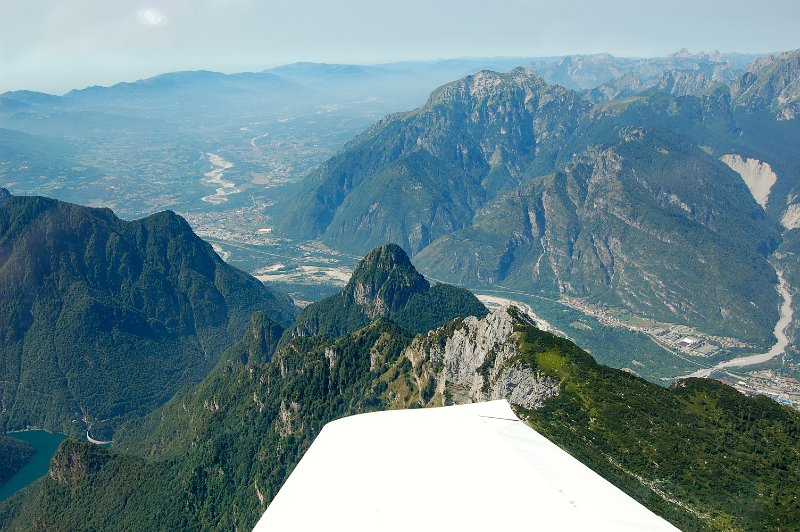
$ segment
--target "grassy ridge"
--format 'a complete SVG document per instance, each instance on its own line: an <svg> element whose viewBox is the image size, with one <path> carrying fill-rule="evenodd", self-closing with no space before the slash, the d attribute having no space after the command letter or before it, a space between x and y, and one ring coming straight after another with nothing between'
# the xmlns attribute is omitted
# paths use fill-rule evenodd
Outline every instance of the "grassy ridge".
<svg viewBox="0 0 800 532"><path fill-rule="evenodd" d="M121 434L119 445L111 452L79 442L61 449L48 477L0 507L0 523L13 530L34 522L42 529L65 529L80 523L103 530L126 525L136 529L179 527L189 529L224 529L251 527L324 424L341 416L387 408L412 406L421 393L410 364L401 354L413 337L391 322L383 318L341 338L295 338L271 357L257 338L265 338L259 321L201 385L176 396L170 403ZM648 507L684 529L794 530L800 522L800 507L796 492L800 467L800 416L764 398L750 398L714 381L691 379L667 390L624 372L602 366L571 342L519 323L520 353L515 362L559 379L561 392L538 411L517 408L523 418L539 431Z"/></svg>
<svg viewBox="0 0 800 532"><path fill-rule="evenodd" d="M340 417L370 411L441 404L448 394L448 382L440 395L430 375L424 375L426 352L405 352L415 335L389 318L380 317L339 335L296 336L290 327L279 340L281 328L262 314L254 315L242 339L223 354L214 370L197 386L184 388L160 409L119 429L113 451L72 440L61 445L48 476L0 505L0 527L11 530L142 529L229 530L251 528L324 425ZM795 488L800 482L800 415L763 397L749 398L715 381L688 379L667 390L623 371L600 365L572 342L539 330L518 315L509 342L517 342L518 351L506 364L555 379L561 392L537 410L516 409L531 426L658 514L685 529L742 530L795 530L800 524L800 505ZM442 349L452 335L462 334L464 320L456 318L425 337L431 345ZM360 282L380 293L384 285L373 280L396 278L367 263L371 276L359 276ZM444 288L438 308L448 312L459 305L464 293ZM325 318L332 323L348 319L346 310L327 301ZM395 311L395 317L416 308L414 292ZM486 379L494 358L489 356L477 370ZM395 301L396 293L385 293L386 301ZM415 365L409 357L422 357Z"/></svg>
<svg viewBox="0 0 800 532"><path fill-rule="evenodd" d="M542 410L524 410L523 415L533 427L636 498L683 528L796 530L800 524L800 499L795 488L800 484L800 415L764 397L749 398L718 382L700 379L687 379L666 390L626 373L596 364L591 357L570 342L527 326L520 326L522 358L526 364L561 380L563 393L548 402Z"/></svg>

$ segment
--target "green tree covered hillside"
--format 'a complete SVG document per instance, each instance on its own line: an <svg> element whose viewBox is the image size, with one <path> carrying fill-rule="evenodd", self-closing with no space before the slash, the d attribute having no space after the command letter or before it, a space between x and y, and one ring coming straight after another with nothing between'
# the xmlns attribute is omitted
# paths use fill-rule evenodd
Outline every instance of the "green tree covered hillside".
<svg viewBox="0 0 800 532"><path fill-rule="evenodd" d="M183 219L169 211L131 222L120 220L109 209L93 209L39 197L14 197L5 193L0 202L0 352L0 427L6 430L35 426L78 436L90 428L96 439L110 439L116 426L126 419L143 415L165 402L184 384L200 381L217 362L219 354L239 338L253 312L260 310L285 327L294 317L294 307L288 297L272 292L251 276L224 263L206 242L197 237Z"/></svg>
<svg viewBox="0 0 800 532"><path fill-rule="evenodd" d="M338 336L297 336L277 341L278 328L262 314L255 314L242 340L225 353L207 378L196 387L184 389L160 409L119 429L117 444L110 450L73 440L64 443L54 459L48 476L0 506L0 525L8 529L163 529L229 530L251 528L325 423L343 416L388 408L441 406L463 396L463 381L483 383L479 393L500 391L503 372L511 371L539 391L539 398L510 396L517 411L526 422L647 506L685 530L794 530L800 523L800 509L795 488L800 480L800 415L765 398L748 398L717 382L691 379L666 389L619 370L601 366L572 342L537 329L532 321L514 310L500 309L483 318L456 318L440 328L415 336L383 315ZM472 360L477 369L465 373L468 353L453 346L483 346L482 360ZM462 364L442 363L442 356L457 358ZM362 278L369 284L385 275Z"/></svg>

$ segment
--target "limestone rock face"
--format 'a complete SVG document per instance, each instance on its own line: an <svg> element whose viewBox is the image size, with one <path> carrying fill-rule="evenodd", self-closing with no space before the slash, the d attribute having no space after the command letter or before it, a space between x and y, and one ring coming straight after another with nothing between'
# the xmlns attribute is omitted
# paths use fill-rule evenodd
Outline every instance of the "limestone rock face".
<svg viewBox="0 0 800 532"><path fill-rule="evenodd" d="M776 120L791 120L795 118L800 110L800 85L796 82L800 76L800 50L795 50L761 58L751 64L743 75L731 84L730 92L735 105L751 111L766 110L775 112Z"/></svg>
<svg viewBox="0 0 800 532"><path fill-rule="evenodd" d="M421 381L435 380L435 392L442 395L444 404L461 404L498 399L504 399L527 408L539 408L547 398L558 395L558 386L555 380L525 367L515 359L519 352L515 323L533 323L517 307L507 306L496 310L482 319L468 317L453 326L438 329L417 337L403 354L410 360Z"/></svg>
<svg viewBox="0 0 800 532"><path fill-rule="evenodd" d="M736 154L726 154L721 157L720 160L741 176L754 198L762 208L766 209L767 204L772 187L777 181L777 177L768 163L752 158L744 158Z"/></svg>

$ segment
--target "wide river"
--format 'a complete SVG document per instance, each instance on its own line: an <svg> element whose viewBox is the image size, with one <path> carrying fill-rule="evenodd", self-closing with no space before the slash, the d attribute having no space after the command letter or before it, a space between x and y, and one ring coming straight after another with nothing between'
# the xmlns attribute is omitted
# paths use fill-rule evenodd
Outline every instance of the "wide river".
<svg viewBox="0 0 800 532"><path fill-rule="evenodd" d="M218 155L211 153L207 153L208 161L216 168L204 174L204 179L201 181L205 184L215 186L219 185L214 194L208 195L201 198L204 201L216 205L224 203L228 201L228 195L241 193L241 189L237 188L234 182L228 181L223 178L225 171L233 167L233 163L227 161Z"/></svg>
<svg viewBox="0 0 800 532"><path fill-rule="evenodd" d="M780 310L780 318L775 326L774 335L777 340L770 350L765 353L745 356L726 361L709 368L702 369L691 374L690 377L708 377L713 371L726 368L749 366L766 362L784 353L784 351L789 341L786 333L786 329L793 319L792 296L782 271L776 270L778 276L779 282L777 289L783 299L783 303Z"/></svg>

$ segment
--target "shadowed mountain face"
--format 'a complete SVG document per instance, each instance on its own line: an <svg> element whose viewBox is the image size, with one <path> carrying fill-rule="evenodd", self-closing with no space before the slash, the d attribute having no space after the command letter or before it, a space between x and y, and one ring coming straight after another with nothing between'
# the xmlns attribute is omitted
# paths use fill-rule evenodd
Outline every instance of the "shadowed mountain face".
<svg viewBox="0 0 800 532"><path fill-rule="evenodd" d="M181 217L166 211L135 222L121 221L109 209L93 209L39 197L13 197L4 192L0 201L0 305L1 313L0 374L3 429L15 429L36 426L77 435L90 426L94 436L107 439L122 420L145 414L172 396L184 384L200 380L214 366L220 353L240 336L252 312L262 310L276 323L287 326L293 318L295 308L286 297L272 292L247 274L225 264L207 244L196 236Z"/></svg>

